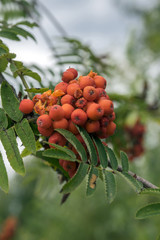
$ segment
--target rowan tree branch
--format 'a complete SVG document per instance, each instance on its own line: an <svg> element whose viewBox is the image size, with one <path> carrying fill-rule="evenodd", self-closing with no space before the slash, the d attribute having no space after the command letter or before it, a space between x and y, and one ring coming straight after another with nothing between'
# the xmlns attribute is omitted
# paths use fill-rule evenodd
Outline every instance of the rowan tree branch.
<svg viewBox="0 0 160 240"><path fill-rule="evenodd" d="M158 187L145 179L137 175L135 175L137 174L130 171L128 171L128 174L133 177L137 180L143 184L144 188L147 188L158 189ZM122 167L120 166L118 166L117 171L119 172L123 172ZM112 169L111 163L109 159L108 160L108 166Z"/></svg>

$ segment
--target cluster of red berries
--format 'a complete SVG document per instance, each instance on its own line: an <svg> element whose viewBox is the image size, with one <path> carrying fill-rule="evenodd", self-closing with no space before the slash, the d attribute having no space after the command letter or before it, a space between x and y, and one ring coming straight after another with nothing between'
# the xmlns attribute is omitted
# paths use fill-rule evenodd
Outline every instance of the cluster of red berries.
<svg viewBox="0 0 160 240"><path fill-rule="evenodd" d="M144 124L141 123L139 119L138 119L135 124L135 125L131 127L127 126L125 126L125 130L127 134L128 140L128 141L130 144L130 145L126 151L128 155L130 161L134 160L135 158L140 156L144 153L144 149L143 145L144 135L146 130Z"/></svg>
<svg viewBox="0 0 160 240"><path fill-rule="evenodd" d="M8 240L13 238L14 237L17 226L17 219L14 217L8 217L5 221L0 234L0 240Z"/></svg>
<svg viewBox="0 0 160 240"><path fill-rule="evenodd" d="M54 91L49 90L41 94L35 95L32 101L28 99L22 100L20 104L20 110L25 114L30 112L34 109L36 113L40 115L37 120L38 130L43 136L49 137L49 142L58 144L62 146L67 145L66 139L60 134L54 131L54 129L60 128L69 130L75 135L83 145L85 145L84 141L79 134L75 124L84 127L88 133L97 135L100 139L106 138L114 134L116 128L116 124L114 123L115 117L113 102L109 98L105 90L107 84L106 79L96 73L91 71L87 76L81 76L77 78L78 74L77 70L73 68L70 68L63 72L62 78L62 82L58 83L55 87ZM76 164L77 163L60 160L60 164L69 174L71 177L75 172L77 167ZM76 152L72 145L69 147L75 152Z"/></svg>

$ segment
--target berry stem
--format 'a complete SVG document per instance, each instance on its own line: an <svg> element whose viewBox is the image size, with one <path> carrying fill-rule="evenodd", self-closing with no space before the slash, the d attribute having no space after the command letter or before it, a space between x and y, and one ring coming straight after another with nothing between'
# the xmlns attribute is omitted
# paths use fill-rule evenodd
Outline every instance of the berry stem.
<svg viewBox="0 0 160 240"><path fill-rule="evenodd" d="M22 73L21 73L19 74L18 74L21 79L23 84L26 89L26 90L30 88L29 87ZM28 94L28 95L30 99L32 99L32 95L29 91Z"/></svg>

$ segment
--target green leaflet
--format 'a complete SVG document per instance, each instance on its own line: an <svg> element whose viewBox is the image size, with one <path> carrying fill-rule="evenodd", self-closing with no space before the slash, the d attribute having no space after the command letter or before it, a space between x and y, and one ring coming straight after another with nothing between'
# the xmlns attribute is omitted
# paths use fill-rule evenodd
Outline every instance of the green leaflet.
<svg viewBox="0 0 160 240"><path fill-rule="evenodd" d="M118 162L116 157L112 149L108 147L106 147L107 151L110 161L112 169L116 170L118 167Z"/></svg>
<svg viewBox="0 0 160 240"><path fill-rule="evenodd" d="M124 172L128 172L129 170L129 166L127 154L125 152L121 151L120 154L120 156L122 164L122 168Z"/></svg>
<svg viewBox="0 0 160 240"><path fill-rule="evenodd" d="M34 22L22 21L18 22L14 25L16 26L17 25L23 25L27 26L31 28L36 27L38 27L38 24Z"/></svg>
<svg viewBox="0 0 160 240"><path fill-rule="evenodd" d="M51 143L44 141L44 143L48 144L55 147L57 149L64 152L65 153L74 159L75 158L76 160L76 156L74 152L66 147L63 147L57 144Z"/></svg>
<svg viewBox="0 0 160 240"><path fill-rule="evenodd" d="M97 161L98 161L97 157L97 153L94 145L92 140L89 135L85 129L81 127L76 125L77 128L80 134L85 142L86 145L90 156L91 164L96 165L97 165Z"/></svg>
<svg viewBox="0 0 160 240"><path fill-rule="evenodd" d="M81 183L84 179L87 174L89 166L90 165L88 165L84 163L80 163L76 173L63 187L61 191L63 193L69 193L75 190Z"/></svg>
<svg viewBox="0 0 160 240"><path fill-rule="evenodd" d="M17 122L21 120L23 116L22 112L19 109L19 102L14 93L11 87L8 83L7 81L3 81L1 87L1 93L2 105L4 109L8 115L11 119Z"/></svg>
<svg viewBox="0 0 160 240"><path fill-rule="evenodd" d="M91 167L89 171L87 182L87 184L86 195L89 196L93 194L95 192L96 188L96 181L98 177L99 174L98 169L97 169L92 166Z"/></svg>
<svg viewBox="0 0 160 240"><path fill-rule="evenodd" d="M79 154L83 162L86 162L87 160L87 155L85 150L83 146L74 135L70 132L64 129L55 129L55 131L56 131L63 135L75 148Z"/></svg>
<svg viewBox="0 0 160 240"><path fill-rule="evenodd" d="M108 164L108 160L106 152L104 146L101 141L98 137L94 136L93 139L94 142L97 148L98 153L100 161L101 164L103 168L106 168Z"/></svg>
<svg viewBox="0 0 160 240"><path fill-rule="evenodd" d="M29 89L25 89L25 91L33 93L43 93L49 90L49 88L31 88Z"/></svg>
<svg viewBox="0 0 160 240"><path fill-rule="evenodd" d="M8 63L7 59L3 58L1 59L0 60L0 72L4 72L6 70Z"/></svg>
<svg viewBox="0 0 160 240"><path fill-rule="evenodd" d="M122 176L126 181L127 179L127 181L133 188L137 193L140 193L142 189L143 186L133 177L126 172L121 172L123 173L117 172L120 176Z"/></svg>
<svg viewBox="0 0 160 240"><path fill-rule="evenodd" d="M13 40L20 41L19 37L16 35L18 34L16 34L11 31L10 32L8 28L7 30L1 30L0 33L0 37L8 38L9 39Z"/></svg>
<svg viewBox="0 0 160 240"><path fill-rule="evenodd" d="M9 161L12 168L18 173L22 175L26 174L25 173L24 165L21 157L19 152L16 140L15 132L14 132L13 128L9 128L8 130L0 132L0 138L1 140L7 155L8 161Z"/></svg>
<svg viewBox="0 0 160 240"><path fill-rule="evenodd" d="M48 149L44 151L43 156L54 158L61 159L69 161L76 161L76 158L70 158L72 157L68 155L63 151L56 149Z"/></svg>
<svg viewBox="0 0 160 240"><path fill-rule="evenodd" d="M136 218L140 219L152 216L159 215L160 213L160 203L152 203L154 204L150 204L138 210L136 214Z"/></svg>
<svg viewBox="0 0 160 240"><path fill-rule="evenodd" d="M8 193L9 188L8 183L8 177L5 166L3 160L1 152L0 153L0 186L3 191L7 193Z"/></svg>
<svg viewBox="0 0 160 240"><path fill-rule="evenodd" d="M27 150L27 148L24 148L22 152L21 153L21 157L23 158L27 156L32 154L32 152ZM40 143L38 139L36 142L36 151L39 151L42 147L41 143Z"/></svg>
<svg viewBox="0 0 160 240"><path fill-rule="evenodd" d="M148 188L144 189L140 192L140 194L144 194L155 195L160 194L160 188L156 189Z"/></svg>
<svg viewBox="0 0 160 240"><path fill-rule="evenodd" d="M116 193L117 190L115 189L117 188L116 185L115 178L112 172L106 171L104 171L104 176L105 182L104 180L105 187L105 191L107 199L107 201L109 204L114 200Z"/></svg>
<svg viewBox="0 0 160 240"><path fill-rule="evenodd" d="M29 37L35 41L36 43L36 40L34 36L29 32L17 26L12 26L10 29L11 31L17 35L19 35L27 39Z"/></svg>
<svg viewBox="0 0 160 240"><path fill-rule="evenodd" d="M0 131L7 128L8 126L8 120L4 110L1 108L0 109Z"/></svg>
<svg viewBox="0 0 160 240"><path fill-rule="evenodd" d="M15 129L17 134L21 140L23 144L27 149L29 151L32 153L36 153L36 143L34 135L32 130L27 120L28 119L23 119L22 121L16 124L15 125Z"/></svg>

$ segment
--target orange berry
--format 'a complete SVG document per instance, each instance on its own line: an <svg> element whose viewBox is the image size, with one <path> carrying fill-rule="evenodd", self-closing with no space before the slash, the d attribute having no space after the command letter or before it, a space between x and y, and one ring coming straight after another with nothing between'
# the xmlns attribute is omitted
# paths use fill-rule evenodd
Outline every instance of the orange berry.
<svg viewBox="0 0 160 240"><path fill-rule="evenodd" d="M79 82L75 79L73 80L72 80L68 83L70 84L74 83L78 83Z"/></svg>
<svg viewBox="0 0 160 240"><path fill-rule="evenodd" d="M111 100L103 99L101 100L98 101L98 102L101 107L104 111L104 115L106 116L110 114L112 114L112 113L114 109L113 102Z"/></svg>
<svg viewBox="0 0 160 240"><path fill-rule="evenodd" d="M63 105L67 103L68 104L74 105L75 101L76 101L74 97L68 94L67 94L61 98L61 104Z"/></svg>
<svg viewBox="0 0 160 240"><path fill-rule="evenodd" d="M57 121L53 121L53 125L54 129L59 129L57 128L63 129L67 129L68 127L68 120L66 118L62 118L62 119Z"/></svg>
<svg viewBox="0 0 160 240"><path fill-rule="evenodd" d="M108 136L106 129L106 127L100 127L99 131L96 132L96 135L101 139L107 138Z"/></svg>
<svg viewBox="0 0 160 240"><path fill-rule="evenodd" d="M67 82L67 83L72 80L74 79L74 74L70 71L66 71L64 72L63 72L62 76L62 80L63 82Z"/></svg>
<svg viewBox="0 0 160 240"><path fill-rule="evenodd" d="M75 106L79 108L83 108L85 105L86 107L87 101L86 99L82 97L83 98L78 99L75 104Z"/></svg>
<svg viewBox="0 0 160 240"><path fill-rule="evenodd" d="M71 118L73 122L74 123L81 126L84 125L87 120L87 114L81 109L77 109L73 111L71 115Z"/></svg>
<svg viewBox="0 0 160 240"><path fill-rule="evenodd" d="M33 111L34 105L33 101L29 99L24 99L20 102L19 109L22 113L27 114L31 113Z"/></svg>
<svg viewBox="0 0 160 240"><path fill-rule="evenodd" d="M68 83L64 82L61 82L59 83L55 86L54 91L58 90L62 90L64 93L68 93L67 92Z"/></svg>
<svg viewBox="0 0 160 240"><path fill-rule="evenodd" d="M88 86L95 86L95 84L93 78L92 78L88 76L80 76L80 78L78 80L80 88L83 89Z"/></svg>
<svg viewBox="0 0 160 240"><path fill-rule="evenodd" d="M71 117L72 112L74 111L74 107L70 104L63 104L62 107L65 113L64 117L68 119L72 118Z"/></svg>
<svg viewBox="0 0 160 240"><path fill-rule="evenodd" d="M66 140L60 133L56 132L54 132L50 137L48 141L49 143L53 143L58 145L63 146L66 144ZM54 146L48 145L52 148L56 148Z"/></svg>
<svg viewBox="0 0 160 240"><path fill-rule="evenodd" d="M60 105L53 105L50 110L49 113L49 115L52 120L57 120L55 121L60 120L63 118L64 118L65 113L63 109Z"/></svg>
<svg viewBox="0 0 160 240"><path fill-rule="evenodd" d="M78 73L76 69L74 68L69 68L65 71L70 72L72 72L74 76L75 79L78 75Z"/></svg>
<svg viewBox="0 0 160 240"><path fill-rule="evenodd" d="M39 126L38 125L38 129L39 133L43 135L44 136L48 137L52 135L53 131L53 126L50 126L52 127L45 129L47 128L43 128Z"/></svg>
<svg viewBox="0 0 160 240"><path fill-rule="evenodd" d="M71 83L73 84L69 84L67 88L67 94L68 94L72 96L74 96L75 91L79 89L80 90L79 84L77 83Z"/></svg>
<svg viewBox="0 0 160 240"><path fill-rule="evenodd" d="M105 89L107 84L107 83L106 79L101 76L98 76L98 75L94 77L94 81L97 88L101 88Z"/></svg>
<svg viewBox="0 0 160 240"><path fill-rule="evenodd" d="M75 134L75 135L79 133L74 123L73 123L71 119L69 121L68 130L74 134Z"/></svg>
<svg viewBox="0 0 160 240"><path fill-rule="evenodd" d="M100 105L96 103L92 103L87 109L87 115L89 119L90 117L90 119L95 121L101 119L104 114L104 111Z"/></svg>
<svg viewBox="0 0 160 240"><path fill-rule="evenodd" d="M107 127L109 123L109 119L107 117L103 117L100 119L100 123L101 127Z"/></svg>
<svg viewBox="0 0 160 240"><path fill-rule="evenodd" d="M99 131L100 127L100 125L99 121L94 121L88 120L85 125L85 129L86 129L88 133L93 133Z"/></svg>
<svg viewBox="0 0 160 240"><path fill-rule="evenodd" d="M66 161L63 163L63 167L66 172L67 170L67 172L72 170L72 171L76 170L76 162L68 161Z"/></svg>
<svg viewBox="0 0 160 240"><path fill-rule="evenodd" d="M102 97L106 98L107 94L105 90L102 88L97 88L96 87L97 95L96 101L97 101Z"/></svg>
<svg viewBox="0 0 160 240"><path fill-rule="evenodd" d="M51 127L52 125L52 121L50 117L48 116L50 115L44 114L40 116L39 116L37 120L37 125L42 128L45 128L46 129Z"/></svg>
<svg viewBox="0 0 160 240"><path fill-rule="evenodd" d="M109 122L108 126L106 128L107 135L109 136L113 135L116 129L116 124L112 121L110 122Z"/></svg>
<svg viewBox="0 0 160 240"><path fill-rule="evenodd" d="M83 96L86 100L90 101L94 101L97 97L97 93L96 88L95 88L92 86L86 86L83 91Z"/></svg>
<svg viewBox="0 0 160 240"><path fill-rule="evenodd" d="M73 170L72 169L68 171L68 173L71 179L73 176L74 176L77 170L75 170L77 169Z"/></svg>
<svg viewBox="0 0 160 240"><path fill-rule="evenodd" d="M110 113L112 114L107 115L108 120L110 121L114 121L115 119L115 112Z"/></svg>

